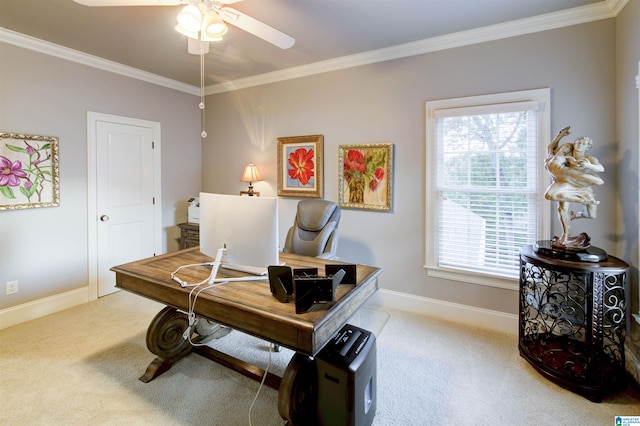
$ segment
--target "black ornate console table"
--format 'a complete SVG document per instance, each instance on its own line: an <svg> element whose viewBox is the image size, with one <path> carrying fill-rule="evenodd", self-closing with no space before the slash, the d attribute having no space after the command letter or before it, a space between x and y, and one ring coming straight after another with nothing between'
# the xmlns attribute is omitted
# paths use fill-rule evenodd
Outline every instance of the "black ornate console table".
<svg viewBox="0 0 640 426"><path fill-rule="evenodd" d="M626 385L624 351L627 311L627 287L625 283L628 264L612 256L601 262L585 262L560 259L538 254L530 244L520 251L519 336L519 353L538 371L550 380L595 402L599 402L605 394L623 389Z"/></svg>

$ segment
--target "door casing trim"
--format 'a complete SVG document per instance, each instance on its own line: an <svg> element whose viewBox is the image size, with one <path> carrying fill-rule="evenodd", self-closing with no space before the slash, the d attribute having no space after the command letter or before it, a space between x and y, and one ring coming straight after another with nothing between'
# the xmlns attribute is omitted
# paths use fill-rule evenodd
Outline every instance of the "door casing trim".
<svg viewBox="0 0 640 426"><path fill-rule="evenodd" d="M154 194L155 201L153 209L154 213L154 222L153 229L154 241L153 245L155 254L162 253L162 210L161 187L161 124L157 122L95 112L87 111L87 231L88 285L88 301L98 299L98 257L97 224L98 220L97 201L97 122L107 122L151 128L153 132Z"/></svg>

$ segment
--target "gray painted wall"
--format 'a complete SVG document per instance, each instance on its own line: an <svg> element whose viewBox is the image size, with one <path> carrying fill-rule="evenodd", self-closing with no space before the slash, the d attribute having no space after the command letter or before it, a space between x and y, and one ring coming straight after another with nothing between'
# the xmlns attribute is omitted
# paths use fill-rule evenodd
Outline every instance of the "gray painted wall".
<svg viewBox="0 0 640 426"><path fill-rule="evenodd" d="M215 95L207 96L207 124L210 134L202 149L203 191L233 193L246 188L239 180L243 165L251 161L257 164L265 180L253 186L264 195L276 195L276 137L315 134L324 134L325 199L337 201L338 169L337 164L338 144L389 142L395 144L393 212L343 210L339 254L342 259L383 267L380 287L390 290L510 313L517 313L517 290L502 289L428 277L424 271L425 187L425 101L429 100L549 87L552 95L551 126L553 136L561 127L572 125L573 136L588 135L594 139L595 145L591 152L605 165L605 187L595 189L601 205L598 219L573 226L589 233L594 243L614 255L619 255L617 183L618 149L616 130L616 27L614 18L591 23L343 70ZM282 197L280 224L281 241L293 220L298 199ZM553 211L553 234L560 234L554 205L548 204Z"/></svg>
<svg viewBox="0 0 640 426"><path fill-rule="evenodd" d="M640 60L640 2L630 1L617 19L617 92L618 100L616 113L617 117L618 162L617 166L619 178L618 197L619 207L619 226L616 234L620 236L620 243L619 252L620 256L632 265L632 274L633 282L638 283L638 270L640 259L638 242L639 232L639 201L640 195L639 178L639 154L640 148L638 103L639 99L639 89L636 85L636 76L640 74L639 66ZM638 302L637 285L632 287L634 291L632 299L634 312L638 312L637 300Z"/></svg>
<svg viewBox="0 0 640 426"><path fill-rule="evenodd" d="M565 125L597 141L592 153L606 166L605 187L595 190L602 203L598 220L583 225L598 246L630 262L637 272L637 238L628 232L637 229L637 198L638 154L637 93L632 81L637 70L640 10L637 2L630 2L618 18L318 75L207 97L207 129L209 134L200 147L197 97L0 43L0 130L49 135L60 137L61 207L55 208L0 212L0 283L18 278L21 293L7 297L0 290L0 310L87 285L87 249L86 114L87 110L162 122L163 222L166 252L178 249L176 223L186 220L186 199L201 189L232 194L247 188L239 179L243 166L250 161L257 163L265 180L254 185L265 195L276 195L276 137L319 133L325 136L325 198L337 200L337 147L341 144L387 142L395 143L394 206L392 213L344 210L340 256L345 259L384 267L381 286L391 290L512 313L517 311L517 291L430 278L424 272L425 169L424 102L428 100L545 87L552 88L552 133ZM280 228L281 241L294 216L297 199L282 198ZM553 233L558 233L558 222L553 220Z"/></svg>
<svg viewBox="0 0 640 426"><path fill-rule="evenodd" d="M640 266L640 257L638 244L639 228L640 171L639 156L640 152L639 120L639 83L635 77L639 75L640 53L640 1L630 1L616 20L617 41L616 64L617 74L616 78L617 86L617 136L618 146L617 168L619 181L617 199L619 204L618 217L619 255L630 264L631 311L637 314L640 310L639 303L638 269ZM640 324L631 320L631 332L625 343L627 348L626 359L627 370L634 378L636 383L640 383Z"/></svg>
<svg viewBox="0 0 640 426"><path fill-rule="evenodd" d="M6 44L0 43L0 131L56 136L59 140L61 198L59 207L0 212L0 309L6 308L83 287L88 284L87 231L87 110L160 122L162 141L162 218L164 251L178 250L179 231L174 225L187 219L186 200L200 190L200 123L197 97ZM4 282L18 279L20 292L5 297Z"/></svg>

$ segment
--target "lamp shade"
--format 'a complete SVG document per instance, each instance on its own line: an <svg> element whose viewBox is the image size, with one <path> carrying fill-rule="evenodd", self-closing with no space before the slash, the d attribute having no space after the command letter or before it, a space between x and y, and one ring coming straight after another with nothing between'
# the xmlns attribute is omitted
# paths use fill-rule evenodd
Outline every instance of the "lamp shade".
<svg viewBox="0 0 640 426"><path fill-rule="evenodd" d="M202 15L198 7L192 4L189 4L183 8L177 17L178 24L184 29L190 32L197 32L200 30Z"/></svg>
<svg viewBox="0 0 640 426"><path fill-rule="evenodd" d="M242 176L241 179L242 182L254 182L261 181L262 179L256 165L252 163L249 163L245 168Z"/></svg>
<svg viewBox="0 0 640 426"><path fill-rule="evenodd" d="M179 24L175 26L176 31L192 39L198 39L199 37L199 33L198 31L192 32L194 31L189 31L187 30Z"/></svg>
<svg viewBox="0 0 640 426"><path fill-rule="evenodd" d="M203 40L210 41L217 41L221 40L223 35L227 33L228 29L226 25L222 20L217 13L209 9L205 14L202 21L201 36Z"/></svg>

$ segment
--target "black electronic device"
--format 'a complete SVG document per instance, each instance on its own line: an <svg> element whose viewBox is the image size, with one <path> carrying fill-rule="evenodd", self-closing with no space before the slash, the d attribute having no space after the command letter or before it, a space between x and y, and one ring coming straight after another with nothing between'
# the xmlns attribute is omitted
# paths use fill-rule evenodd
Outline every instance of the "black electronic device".
<svg viewBox="0 0 640 426"><path fill-rule="evenodd" d="M356 278L356 264L326 264L325 269L325 276L319 276L317 268L297 268L293 269L287 266L276 265L267 267L271 293L281 302L286 303L293 300L296 306L296 313L305 313L314 305L320 303L330 303L334 301L336 287L340 284L355 284Z"/></svg>
<svg viewBox="0 0 640 426"><path fill-rule="evenodd" d="M317 424L322 425L338 426L342 425L365 426L371 425L376 412L376 347L375 336L369 331L347 324L340 331L336 333L315 358L317 370Z"/></svg>
<svg viewBox="0 0 640 426"><path fill-rule="evenodd" d="M293 280L294 293L295 299L296 313L303 313L308 311L314 304L323 303L329 303L335 301L335 290L337 286L342 280L346 273L342 268L331 276L305 275L294 275Z"/></svg>
<svg viewBox="0 0 640 426"><path fill-rule="evenodd" d="M289 296L293 296L293 276L292 269L287 266L274 265L268 267L268 274L271 292L279 301L284 303L288 302Z"/></svg>

